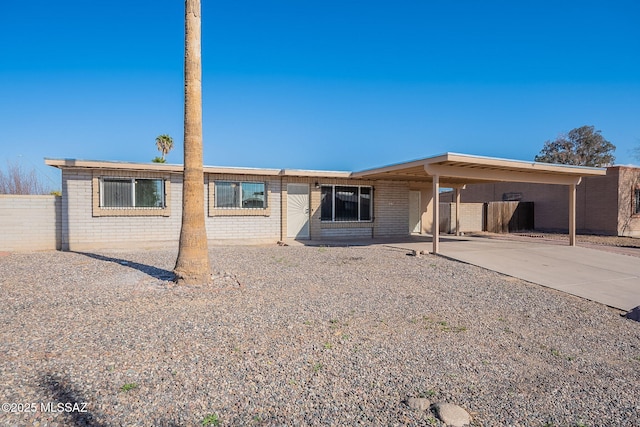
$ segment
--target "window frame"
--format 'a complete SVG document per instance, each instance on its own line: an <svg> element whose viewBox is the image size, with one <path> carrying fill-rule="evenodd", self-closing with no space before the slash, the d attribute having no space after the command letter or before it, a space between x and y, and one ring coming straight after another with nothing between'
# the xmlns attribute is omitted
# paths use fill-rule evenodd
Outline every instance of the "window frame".
<svg viewBox="0 0 640 427"><path fill-rule="evenodd" d="M160 178L138 178L126 177L102 176L100 179L100 209L164 209L167 207L165 186L164 179ZM125 181L131 183L131 206L105 206L104 198L105 194L104 185L105 180L110 181ZM160 181L160 192L162 195L162 206L136 206L136 185L140 181Z"/></svg>
<svg viewBox="0 0 640 427"><path fill-rule="evenodd" d="M640 187L635 187L633 193L633 198L632 215L635 216L640 216Z"/></svg>
<svg viewBox="0 0 640 427"><path fill-rule="evenodd" d="M100 184L99 195L100 196L99 205L100 209L112 209L116 210L125 209L149 209L158 210L165 209L167 206L165 184L165 180L161 178L128 177L104 176L99 177L99 186ZM104 186L105 180L118 181L128 181L131 185L131 206L105 206L104 197L105 193ZM160 192L162 196L161 206L136 206L136 188L137 181L160 181Z"/></svg>
<svg viewBox="0 0 640 427"><path fill-rule="evenodd" d="M374 191L374 187L370 185L331 184L320 184L320 191L321 195L319 211L320 209L320 219L322 223L334 223L338 224L347 223L372 223L374 220L374 204L373 200ZM336 219L336 187L351 188L357 188L357 219ZM323 200L322 196L325 188L331 188L331 219L323 218L322 214L323 208ZM369 197L369 206L368 219L362 219L363 215L362 208L363 193L362 191L363 187L369 189L368 195Z"/></svg>
<svg viewBox="0 0 640 427"><path fill-rule="evenodd" d="M261 176L257 175L252 176L232 174L208 174L206 180L208 199L208 217L237 217L241 216L264 217L271 217L271 188L279 188L272 180L265 179ZM216 207L218 194L216 184L222 182L231 182L240 184L244 183L253 184L262 184L264 189L264 207ZM277 199L274 199L275 203L277 203Z"/></svg>
<svg viewBox="0 0 640 427"><path fill-rule="evenodd" d="M92 178L92 206L91 215L94 217L123 217L150 216L169 217L171 214L171 179L169 174L165 173L143 172L137 172L133 171L129 173L113 170L94 170ZM161 182L163 207L135 207L135 200L132 207L110 207L104 206L104 189L103 180L105 179L124 180L132 182L135 188L135 180L157 180Z"/></svg>
<svg viewBox="0 0 640 427"><path fill-rule="evenodd" d="M213 208L217 210L264 210L269 207L268 198L267 183L263 181L253 181L231 180L213 180L214 192ZM218 184L222 183L238 184L238 198L239 206L218 206ZM244 201L243 194L244 191L243 184L261 184L263 187L263 206L259 207L248 207L242 206Z"/></svg>

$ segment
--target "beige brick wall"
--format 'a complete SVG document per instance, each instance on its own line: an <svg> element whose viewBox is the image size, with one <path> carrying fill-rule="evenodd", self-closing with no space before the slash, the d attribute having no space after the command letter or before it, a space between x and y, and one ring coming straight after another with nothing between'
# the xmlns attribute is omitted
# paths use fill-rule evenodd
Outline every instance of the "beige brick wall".
<svg viewBox="0 0 640 427"><path fill-rule="evenodd" d="M14 250L18 234L12 230L28 227L38 237L28 249L61 249L78 251L111 248L136 248L177 247L180 229L182 206L182 178L180 174L165 172L131 172L67 168L63 170L62 179L63 198L48 197L40 200L40 204L51 204L39 213L27 207L26 200L19 205L8 203L0 204L0 214L4 215L3 226L3 249ZM273 243L284 238L286 227L286 183L308 183L310 190L310 239L344 237L392 237L408 235L409 189L418 187L422 192L423 209L427 210L431 190L423 185L400 182L379 182L333 178L242 176L208 174L203 183L207 235L211 244L254 243ZM96 203L100 186L95 183L104 176L160 177L165 180L168 207L156 213L150 210L145 211L143 216L100 208ZM332 223L320 221L320 189L315 186L316 181L320 184L366 185L373 187L373 221ZM216 179L227 180L234 178L243 181L266 181L268 193L268 210L241 212L230 215L212 208L213 184ZM24 244L24 233L20 232L20 241ZM423 223L423 228L428 229L431 225ZM427 213L425 219L431 220Z"/></svg>
<svg viewBox="0 0 640 427"><path fill-rule="evenodd" d="M111 217L103 212L94 214L94 197L93 172L89 170L79 170L66 169L62 175L63 198L62 215L62 250L84 250L106 248L147 248L166 246L177 246L181 217L181 206L182 194L181 177L176 174L169 174L165 177L169 182L169 186L164 190L171 195L169 199L171 215L166 217L159 211L157 216L118 216L115 211ZM123 176L122 171L101 171L96 176ZM156 177L156 174L150 174L149 177Z"/></svg>
<svg viewBox="0 0 640 427"><path fill-rule="evenodd" d="M63 191L66 196L62 211L62 248L66 250L82 250L106 248L128 248L177 247L181 223L182 203L182 178L180 174L166 174L165 179L169 182L166 190L170 195L168 199L170 215L159 211L157 216L116 216L106 216L104 209L99 216L94 215L92 178L95 174L91 171L66 169L63 173ZM210 244L226 243L261 242L276 242L280 237L280 178L266 180L262 177L245 176L243 180L266 181L270 192L268 201L271 214L267 216L210 216L209 185L202 183L205 194L205 224ZM122 172L112 171L101 171L98 176L122 176ZM204 180L212 186L216 176L207 177ZM225 174L219 179L230 179Z"/></svg>
<svg viewBox="0 0 640 427"><path fill-rule="evenodd" d="M410 184L402 182L379 182L375 184L374 199L374 222L373 237L384 237L409 236L409 196Z"/></svg>
<svg viewBox="0 0 640 427"><path fill-rule="evenodd" d="M310 220L309 229L310 239L318 240L336 238L361 238L399 236L408 236L408 197L409 187L407 183L383 182L315 177L296 177L292 176L283 178L282 187L282 229L286 235L287 225L287 198L286 189L288 183L308 184L310 191ZM318 186L327 185L349 185L370 186L374 187L373 196L373 220L360 222L331 222L321 221L320 217L321 189L316 187L316 182Z"/></svg>
<svg viewBox="0 0 640 427"><path fill-rule="evenodd" d="M350 238L363 237L372 237L376 219L375 219L378 194L378 186L370 181L327 178L298 178L292 177L287 179L287 183L304 183L308 182L310 186L310 239ZM321 200L321 189L315 186L316 181L319 186L324 185L345 185L374 186L373 200L374 206L374 220L361 222L331 222L321 221L321 212L320 208ZM282 197L284 198L283 218L284 224L283 229L286 230L286 194ZM286 193L286 184L284 185Z"/></svg>
<svg viewBox="0 0 640 427"><path fill-rule="evenodd" d="M208 215L205 220L208 238L211 243L274 243L281 239L280 234L281 222L280 218L281 208L281 181L279 177L240 176L216 175L209 175L209 193L206 202L210 208ZM215 180L228 180L266 182L268 209L239 209L241 215L226 215L220 210L211 209L213 205L213 191Z"/></svg>
<svg viewBox="0 0 640 427"><path fill-rule="evenodd" d="M0 195L0 251L45 250L55 250L60 248L61 226L61 197L46 195Z"/></svg>
<svg viewBox="0 0 640 427"><path fill-rule="evenodd" d="M460 232L472 232L483 231L484 227L484 203L460 203ZM456 205L452 202L440 203L440 231L444 233L455 233L456 223Z"/></svg>

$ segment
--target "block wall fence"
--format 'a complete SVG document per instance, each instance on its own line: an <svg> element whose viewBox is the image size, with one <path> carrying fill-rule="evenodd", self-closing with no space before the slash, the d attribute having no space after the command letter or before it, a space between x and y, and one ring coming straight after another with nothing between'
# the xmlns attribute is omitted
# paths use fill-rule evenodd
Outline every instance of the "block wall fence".
<svg viewBox="0 0 640 427"><path fill-rule="evenodd" d="M0 195L0 251L21 251L44 250L55 250L61 248L62 200L61 196L43 195Z"/></svg>

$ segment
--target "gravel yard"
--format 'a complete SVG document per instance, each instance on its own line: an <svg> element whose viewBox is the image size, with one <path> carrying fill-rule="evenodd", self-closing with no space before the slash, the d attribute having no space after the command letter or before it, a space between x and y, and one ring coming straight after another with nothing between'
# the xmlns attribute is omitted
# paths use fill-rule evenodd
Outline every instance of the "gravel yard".
<svg viewBox="0 0 640 427"><path fill-rule="evenodd" d="M2 296L0 315L0 403L20 403L37 412L0 412L0 426L192 426L201 425L242 426L295 425L362 426L442 425L430 411L411 409L403 401L409 397L426 397L432 402L448 402L463 406L474 418L473 426L640 426L640 323L622 318L617 310L471 266L432 256L411 257L402 250L380 247L234 247L214 247L210 250L215 287L178 287L167 282L177 254L174 250L90 253L50 252L0 255L0 288ZM85 402L86 412L44 412L41 405Z"/></svg>

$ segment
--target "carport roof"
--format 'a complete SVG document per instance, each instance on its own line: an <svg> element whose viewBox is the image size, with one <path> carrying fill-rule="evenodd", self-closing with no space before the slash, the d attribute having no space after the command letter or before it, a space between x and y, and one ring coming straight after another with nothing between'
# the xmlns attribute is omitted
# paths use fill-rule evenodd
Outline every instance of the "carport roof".
<svg viewBox="0 0 640 427"><path fill-rule="evenodd" d="M439 175L441 185L459 186L466 184L502 181L513 182L522 182L571 185L579 183L582 177L606 175L606 168L600 168L553 164L486 157L454 153L446 153L441 155L352 173L352 178L383 180L392 180L426 182L433 182L433 176Z"/></svg>

